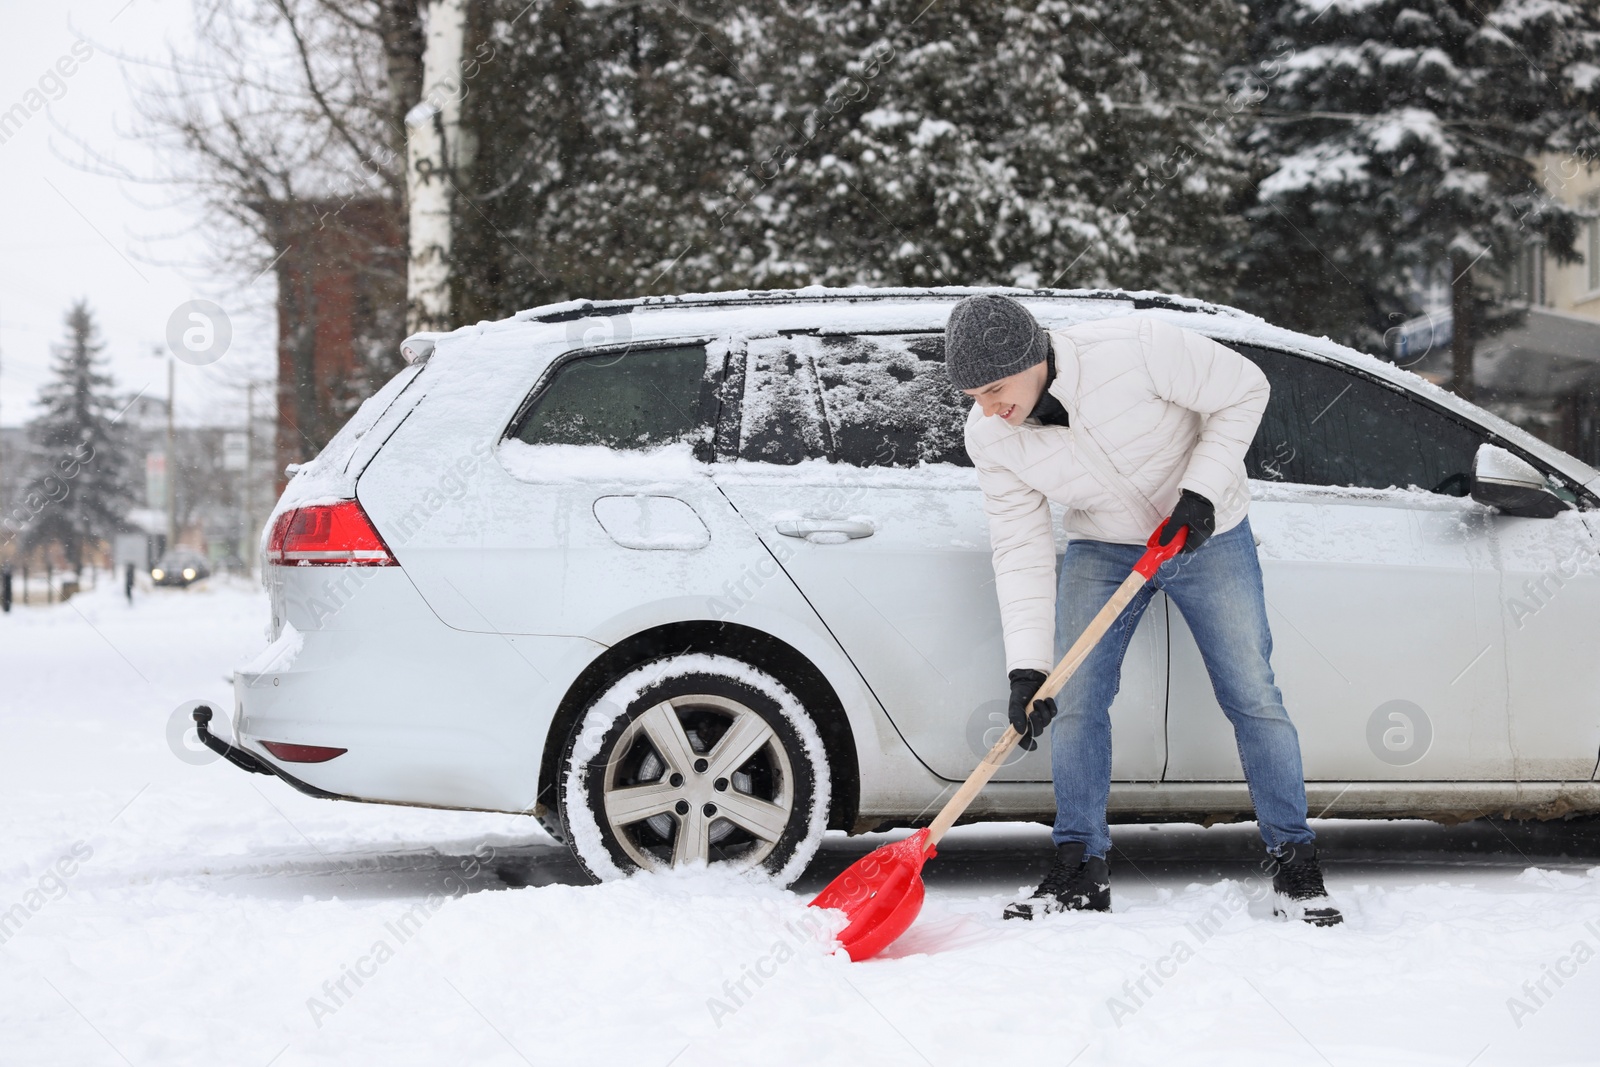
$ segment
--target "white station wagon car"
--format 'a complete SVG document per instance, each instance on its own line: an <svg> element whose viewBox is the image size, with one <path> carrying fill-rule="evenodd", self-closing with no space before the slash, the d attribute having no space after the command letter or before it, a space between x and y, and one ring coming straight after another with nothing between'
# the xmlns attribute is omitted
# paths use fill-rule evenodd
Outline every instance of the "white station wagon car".
<svg viewBox="0 0 1600 1067"><path fill-rule="evenodd" d="M1598 471L1393 365L1224 307L1144 292L952 289L768 291L555 305L404 343L408 363L290 483L266 531L272 643L235 676L234 742L200 733L236 763L327 798L533 814L597 877L694 862L764 868L785 884L800 874L827 829L859 832L923 824L1003 729L1007 687L984 509L962 436L972 404L945 379L941 335L950 306L973 291L1007 291L1049 326L1129 313L1159 316L1234 347L1266 371L1272 396L1248 459L1278 679L1301 735L1312 815L1462 819L1487 813L1545 818L1600 811ZM1113 820L1233 820L1253 816L1235 745L1184 619L1159 595L1131 641L1114 710ZM1007 764L968 812L976 820L1052 818L1048 745Z"/></svg>

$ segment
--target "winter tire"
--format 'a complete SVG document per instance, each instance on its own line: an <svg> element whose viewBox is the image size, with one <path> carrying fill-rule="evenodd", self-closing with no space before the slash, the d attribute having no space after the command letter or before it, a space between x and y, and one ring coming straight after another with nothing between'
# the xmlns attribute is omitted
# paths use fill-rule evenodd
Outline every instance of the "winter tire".
<svg viewBox="0 0 1600 1067"><path fill-rule="evenodd" d="M794 695L773 676L742 661L721 655L689 654L651 662L629 672L591 703L568 739L559 787L563 827L579 862L597 879L618 878L637 871L703 866L736 871L762 871L784 886L797 879L814 854L827 824L830 784L824 749L815 726Z"/></svg>

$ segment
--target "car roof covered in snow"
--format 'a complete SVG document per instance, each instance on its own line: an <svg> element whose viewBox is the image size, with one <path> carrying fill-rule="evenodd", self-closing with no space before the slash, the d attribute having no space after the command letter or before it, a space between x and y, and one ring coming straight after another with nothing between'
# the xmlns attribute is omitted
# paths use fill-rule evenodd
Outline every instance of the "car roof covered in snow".
<svg viewBox="0 0 1600 1067"><path fill-rule="evenodd" d="M523 310L505 319L481 322L446 333L421 333L405 340L407 359L426 358L438 344L453 346L477 338L513 331L527 333L527 341L570 349L723 334L758 336L790 330L942 331L950 307L963 297L983 293L1008 295L1027 305L1048 326L1136 312L1153 314L1221 341L1297 352L1349 366L1414 393L1487 428L1508 443L1535 456L1593 492L1600 492L1600 472L1497 416L1397 365L1332 341L1278 327L1253 314L1228 306L1152 290L1023 288L996 286L888 287L859 286L843 287L809 286L795 289L739 290L606 300L575 299Z"/></svg>

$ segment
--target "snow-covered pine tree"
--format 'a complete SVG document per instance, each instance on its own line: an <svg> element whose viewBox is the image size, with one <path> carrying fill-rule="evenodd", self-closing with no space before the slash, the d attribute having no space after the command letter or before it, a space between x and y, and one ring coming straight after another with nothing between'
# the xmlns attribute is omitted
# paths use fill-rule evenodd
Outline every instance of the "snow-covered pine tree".
<svg viewBox="0 0 1600 1067"><path fill-rule="evenodd" d="M113 379L104 370L103 344L87 300L78 300L65 314L66 340L55 347L50 380L40 389L39 402L44 411L28 427L45 463L32 480L25 497L31 516L23 531L23 548L28 551L48 543L58 543L75 573L81 572L87 546L120 530L133 497L127 474L127 447L122 429L115 421L121 407L113 395Z"/></svg>
<svg viewBox="0 0 1600 1067"><path fill-rule="evenodd" d="M1221 256L1238 238L1223 208L1244 175L1220 81L1222 64L1243 28L1240 10L1224 0L1110 2L1039 0L986 5L889 0L786 4L770 0L709 0L685 6L573 0L497 1L488 36L495 57L467 97L467 124L480 135L470 206L457 215L484 259L472 272L469 320L567 296L812 283L1129 285L1224 296L1232 293L1233 266Z"/></svg>
<svg viewBox="0 0 1600 1067"><path fill-rule="evenodd" d="M470 83L462 122L477 133L478 147L468 206L457 212L464 245L479 250L480 261L470 273L464 318L492 317L540 302L574 296L613 297L741 282L722 266L736 260L716 222L729 203L729 175L750 164L751 136L780 93L789 49L816 49L803 33L779 32L778 25L798 23L772 0L733 3L711 0L689 6L570 0L493 0L485 40L493 55L481 80Z"/></svg>
<svg viewBox="0 0 1600 1067"><path fill-rule="evenodd" d="M762 133L757 166L743 177L754 193L741 217L755 260L743 271L755 281L917 284L1121 285L1224 296L1232 291L1231 265L1219 256L1233 235L1223 207L1245 174L1226 122L1232 119L1221 85L1223 62L1243 28L1238 6L1224 2L1036 0L998 4L930 4L925 0L857 0L811 8L818 59L792 63L786 105Z"/></svg>
<svg viewBox="0 0 1600 1067"><path fill-rule="evenodd" d="M1600 9L1594 4L1542 0L1252 0L1251 61L1231 73L1231 84L1265 93L1245 142L1259 166L1240 209L1250 226L1242 254L1246 270L1236 302L1281 324L1381 352L1385 330L1419 311L1413 300L1417 274L1444 269L1471 297L1476 321L1483 324L1507 310L1491 281L1530 240L1541 239L1558 261L1574 259L1576 213L1547 197L1538 180L1538 152L1577 152L1593 159L1600 132L1591 120L1600 104Z"/></svg>

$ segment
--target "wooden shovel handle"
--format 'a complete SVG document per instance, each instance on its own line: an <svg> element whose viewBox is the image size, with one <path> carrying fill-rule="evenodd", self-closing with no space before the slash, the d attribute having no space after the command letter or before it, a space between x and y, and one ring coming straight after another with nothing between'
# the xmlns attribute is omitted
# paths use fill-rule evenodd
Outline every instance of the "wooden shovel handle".
<svg viewBox="0 0 1600 1067"><path fill-rule="evenodd" d="M1055 696L1163 562L1177 554L1186 539L1187 527L1182 527L1165 547L1157 542L1165 524L1164 520L1147 542L1147 550L1127 577L1096 615L1026 705L1031 709L1033 701ZM1021 737L1009 723L1001 737L931 823L926 843L930 851L959 818L1004 762Z"/></svg>

